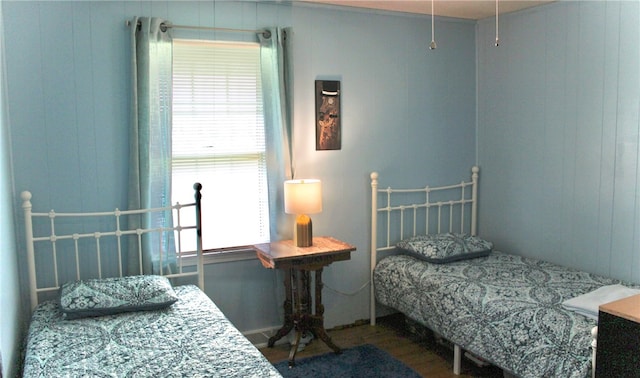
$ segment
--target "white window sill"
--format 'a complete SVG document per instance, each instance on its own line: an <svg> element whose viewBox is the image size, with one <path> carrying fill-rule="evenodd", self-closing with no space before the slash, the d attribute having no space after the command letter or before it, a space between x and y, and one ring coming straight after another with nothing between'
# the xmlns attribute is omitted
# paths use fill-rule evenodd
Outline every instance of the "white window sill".
<svg viewBox="0 0 640 378"><path fill-rule="evenodd" d="M224 251L220 252L204 252L203 261L204 264L212 264L230 262L238 261L251 260L257 259L257 255L255 249L250 247L237 250Z"/></svg>
<svg viewBox="0 0 640 378"><path fill-rule="evenodd" d="M214 264L258 259L254 247L248 246L242 248L226 250L206 251L203 252L203 264ZM195 266L197 263L197 258L193 255L184 257L183 264L185 266Z"/></svg>

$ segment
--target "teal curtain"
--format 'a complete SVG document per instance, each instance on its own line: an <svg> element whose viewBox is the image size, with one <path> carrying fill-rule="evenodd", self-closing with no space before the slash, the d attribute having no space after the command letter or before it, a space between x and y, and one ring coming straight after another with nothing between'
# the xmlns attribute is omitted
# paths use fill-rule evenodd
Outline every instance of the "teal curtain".
<svg viewBox="0 0 640 378"><path fill-rule="evenodd" d="M132 106L129 145L130 149L128 209L167 207L171 205L171 115L172 93L172 40L169 29L164 26L166 21L158 18L134 17L130 23L132 80ZM155 274L170 272L176 261L175 245L173 232L155 232L142 235L142 262L135 253L130 253L128 259L128 270L130 274ZM142 229L172 227L172 211L161 211L142 216L138 219L130 219L129 227ZM137 246L130 245L129 251L138 251ZM130 223L140 222L137 226ZM137 240L130 241L137 244Z"/></svg>
<svg viewBox="0 0 640 378"><path fill-rule="evenodd" d="M270 236L273 241L282 239L290 233L291 225L287 225L287 219L284 212L283 185L284 181L293 177L293 167L291 155L291 108L290 97L291 90L289 77L291 72L290 49L292 33L290 28L269 28L258 35L261 46L261 66L267 153L267 163L269 194L270 228Z"/></svg>

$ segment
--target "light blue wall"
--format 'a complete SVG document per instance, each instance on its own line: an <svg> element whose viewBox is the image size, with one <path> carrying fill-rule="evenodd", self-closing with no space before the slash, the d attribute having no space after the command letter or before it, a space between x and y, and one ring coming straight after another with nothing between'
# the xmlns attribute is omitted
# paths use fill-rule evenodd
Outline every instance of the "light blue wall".
<svg viewBox="0 0 640 378"><path fill-rule="evenodd" d="M368 280L370 259L370 171L379 171L381 186L400 181L412 185L426 185L425 176L435 182L445 183L469 176L475 157L475 75L474 24L466 21L440 20L436 22L439 50L429 51L428 46L431 23L428 18L397 16L367 12L329 10L300 7L294 9L293 16L295 69L294 74L294 161L298 177L315 176L323 180L323 212L313 216L314 233L333 236L352 243L358 248L351 261L337 263L325 270L322 278L328 286L344 293L354 293ZM315 151L313 84L316 79L341 80L342 121L342 151ZM368 319L369 291L367 287L354 296L338 295L327 289L324 294L327 323L331 325L350 323L357 319Z"/></svg>
<svg viewBox="0 0 640 378"><path fill-rule="evenodd" d="M8 377L12 376L17 362L20 344L21 332L24 323L21 300L17 261L13 209L13 202L11 184L11 175L8 134L6 123L2 120L0 139L0 244L0 308L4 309L0 313L0 359L1 373Z"/></svg>
<svg viewBox="0 0 640 378"><path fill-rule="evenodd" d="M493 19L478 22L436 19L437 50L429 52L430 18L273 2L3 2L4 12L14 185L10 189L9 156L2 151L2 204L19 203L10 193L32 189L36 209L60 208L85 210L108 209L126 204L129 43L124 21L134 15L161 16L179 24L248 28L276 25L294 28L294 159L298 177L319 177L324 183L324 211L314 216L314 232L351 241L358 249L350 260L326 268L324 297L328 327L368 317L368 288L358 291L369 277L369 172L379 170L382 187L400 179L406 186L445 183L465 177L477 159L481 166L480 233L495 241L499 248L640 282L639 124L640 120L640 5L636 2L561 2L501 17L501 46L495 49ZM243 332L280 324L281 277L252 260L207 267L207 292ZM315 151L313 120L314 105L313 82L317 79L341 80L343 143L341 151ZM5 253L13 249L10 225L2 226L3 253L0 257L0 304L8 309L18 294L14 258ZM0 339L4 362L13 341L9 330L20 323L20 315L0 316ZM12 210L2 207L3 220ZM357 292L347 296L331 291Z"/></svg>
<svg viewBox="0 0 640 378"><path fill-rule="evenodd" d="M480 189L480 233L496 242L500 249L542 258L589 271L640 282L640 74L640 3L636 1L567 1L500 17L501 46L493 47L495 23L491 19L480 22L478 34L478 155L482 171Z"/></svg>
<svg viewBox="0 0 640 378"><path fill-rule="evenodd" d="M475 22L437 18L438 51L428 51L431 18L310 6L281 2L133 2L5 2L9 102L12 108L12 136L16 191L28 189L34 192L34 208L47 210L51 207L84 210L105 209L126 205L129 46L125 20L134 15L160 16L179 24L251 29L275 25L294 28L294 159L298 177L316 177L323 180L324 210L313 217L315 235L333 235L358 247L351 260L330 265L322 275L328 287L323 294L327 327L349 323L368 317L369 287L357 291L369 278L369 172L379 170L382 184L401 179L409 185L424 185L426 180L441 184L467 176L475 160ZM206 270L207 292L242 332L280 325L282 279L255 260L209 266ZM342 91L342 151L314 151L314 83L316 79L340 79ZM356 292L353 296L338 294L329 288L348 293Z"/></svg>
<svg viewBox="0 0 640 378"><path fill-rule="evenodd" d="M4 26L2 19L3 8L0 2L0 309L0 370L0 376L12 377L17 371L23 324L23 319L18 271L13 210L14 201L12 187L11 162L8 117L9 113L6 107L4 65L5 52L3 46L2 38Z"/></svg>
<svg viewBox="0 0 640 378"><path fill-rule="evenodd" d="M8 127L2 121L0 140L0 197L0 308L4 309L0 313L0 373L8 377L13 376L19 356L20 341L22 336L21 332L24 321L20 290L16 252L15 231L13 221L13 200L12 195L8 145Z"/></svg>

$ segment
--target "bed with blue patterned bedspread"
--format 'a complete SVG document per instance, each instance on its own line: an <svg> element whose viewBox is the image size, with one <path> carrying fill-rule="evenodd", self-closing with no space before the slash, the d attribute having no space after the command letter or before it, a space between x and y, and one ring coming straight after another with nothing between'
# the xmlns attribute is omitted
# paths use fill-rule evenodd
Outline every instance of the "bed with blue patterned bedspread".
<svg viewBox="0 0 640 378"><path fill-rule="evenodd" d="M29 331L24 370L24 377L281 377L279 373L266 359L232 324L209 298L196 286L175 286L178 301L166 309L134 312L72 320L64 319L57 302L51 301L40 304L35 310Z"/></svg>
<svg viewBox="0 0 640 378"><path fill-rule="evenodd" d="M562 308L562 302L605 285L617 284L619 281L563 267L547 262L494 251L489 256L442 264L429 263L407 255L389 256L380 260L374 272L375 295L378 301L403 313L411 319L426 326L457 345L518 376L527 377L587 377L591 370L591 331L597 321Z"/></svg>

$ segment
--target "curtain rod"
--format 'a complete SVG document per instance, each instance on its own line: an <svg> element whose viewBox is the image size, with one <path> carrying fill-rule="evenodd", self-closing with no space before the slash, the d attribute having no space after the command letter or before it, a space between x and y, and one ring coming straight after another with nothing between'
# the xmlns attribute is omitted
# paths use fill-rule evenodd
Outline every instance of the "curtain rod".
<svg viewBox="0 0 640 378"><path fill-rule="evenodd" d="M255 33L270 34L269 30L258 30L242 29L224 28L216 27L196 26L182 25L178 25L167 23L163 23L160 25L170 28L190 29L199 30L219 31L234 32ZM126 20L126 25L129 26L131 25L131 20ZM268 38L270 36L266 35L264 36ZM138 21L138 25L140 25L140 21Z"/></svg>

